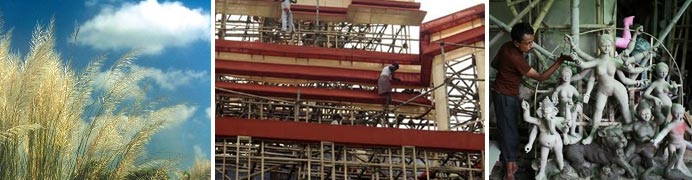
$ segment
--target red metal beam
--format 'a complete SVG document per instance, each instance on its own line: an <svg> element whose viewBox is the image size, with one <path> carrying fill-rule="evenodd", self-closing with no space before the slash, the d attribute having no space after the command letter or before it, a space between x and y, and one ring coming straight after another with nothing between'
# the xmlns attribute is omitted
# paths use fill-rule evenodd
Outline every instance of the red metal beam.
<svg viewBox="0 0 692 180"><path fill-rule="evenodd" d="M288 57L325 59L351 61L362 62L380 63L387 64L396 63L410 65L415 65L420 63L417 55L413 54L404 54L377 52L349 49L326 48L303 46L293 46L277 44L272 44L257 42L231 41L227 40L217 40L215 42L215 48L217 52L225 52L251 54Z"/></svg>
<svg viewBox="0 0 692 180"><path fill-rule="evenodd" d="M333 67L305 66L299 65L290 65L266 63L235 61L221 60L217 59L215 63L216 74L228 74L254 76L259 76L283 78L301 79L325 81L334 81L363 84L376 85L380 71L375 71L352 69L348 69ZM399 87L404 86L414 86L423 87L419 84L420 80L420 74L416 73L398 73L394 76L402 80L392 84Z"/></svg>
<svg viewBox="0 0 692 180"><path fill-rule="evenodd" d="M428 43L424 43L430 41L430 34L421 34L420 48L421 70L421 84L423 85L430 84L431 72L433 57L437 55L441 54L439 43L441 41L449 43L462 44L469 44L481 41L483 41L485 37L485 26L480 26L464 32L457 34L451 36L443 39ZM447 45L444 50L448 52L461 47L459 46Z"/></svg>
<svg viewBox="0 0 692 180"><path fill-rule="evenodd" d="M421 34L427 33L431 33L439 32L443 30L448 29L455 26L481 18L485 18L485 4L480 4L442 17L427 22L421 25L420 30Z"/></svg>
<svg viewBox="0 0 692 180"><path fill-rule="evenodd" d="M343 22L348 20L347 8L331 7L325 6L321 6L319 10L319 17L320 21ZM297 5L292 5L291 8L294 18L294 19L305 20L315 20L317 13L316 14L317 9L315 6Z"/></svg>
<svg viewBox="0 0 692 180"><path fill-rule="evenodd" d="M372 0L352 0L351 4L354 5L362 5L377 6L386 7L397 8L401 8L416 9L416 10L420 9L420 3L416 2L395 1L379 0L374 1Z"/></svg>
<svg viewBox="0 0 692 180"><path fill-rule="evenodd" d="M314 142L327 141L335 143L369 146L387 146L391 147L410 146L414 146L418 148L447 150L454 151L484 151L485 147L484 134L478 134L466 132L442 131L433 131L387 128L381 128L361 126L347 126L285 121L263 120L255 120L226 117L221 117L215 119L215 137L249 136L255 138L305 142Z"/></svg>
<svg viewBox="0 0 692 180"><path fill-rule="evenodd" d="M469 44L481 41L483 41L485 37L485 26L481 26L465 31L463 33L455 34L449 37L432 42L428 45L421 48L421 54L428 55L437 55L441 54L439 43L440 42L459 44ZM445 51L448 52L460 48L464 48L460 46L450 45L445 45Z"/></svg>
<svg viewBox="0 0 692 180"><path fill-rule="evenodd" d="M323 13L332 14L343 14L344 16L348 16L346 14L348 10L347 8L338 7L320 6L319 9L320 13L320 17ZM318 7L314 6L302 5L291 5L291 11L293 12L297 11L304 12L316 13Z"/></svg>
<svg viewBox="0 0 692 180"><path fill-rule="evenodd" d="M303 99L324 100L329 101L352 102L358 103L381 104L385 103L385 96L379 96L376 91L355 90L343 89L333 89L313 88L299 87L277 86L262 85L221 82L216 81L215 87L248 93L258 95L272 97L296 98L298 93L300 93L300 98ZM392 104L401 104L394 101L406 101L416 96L418 94L396 93L392 93ZM411 101L414 103L428 105L432 105L431 101L424 96ZM217 91L217 93L221 93L221 91Z"/></svg>

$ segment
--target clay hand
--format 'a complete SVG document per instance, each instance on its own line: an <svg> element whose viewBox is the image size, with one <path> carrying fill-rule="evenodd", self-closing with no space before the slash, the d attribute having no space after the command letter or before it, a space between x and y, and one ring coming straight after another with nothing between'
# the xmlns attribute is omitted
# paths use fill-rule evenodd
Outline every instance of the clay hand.
<svg viewBox="0 0 692 180"><path fill-rule="evenodd" d="M627 69L630 71L635 70L636 67L635 67L633 63L630 63L626 65ZM626 63L626 60L624 60L622 61Z"/></svg>
<svg viewBox="0 0 692 180"><path fill-rule="evenodd" d="M573 60L571 61L575 61L575 63L579 65L580 63L581 65L581 60L579 58L578 54L575 52L571 52L573 53L570 53L569 57Z"/></svg>
<svg viewBox="0 0 692 180"><path fill-rule="evenodd" d="M588 103L589 101L590 96L591 95L588 94L584 95L583 99L583 103Z"/></svg>
<svg viewBox="0 0 692 180"><path fill-rule="evenodd" d="M567 42L571 45L574 45L573 40L571 36L567 34L565 34L565 38L564 38L566 42Z"/></svg>
<svg viewBox="0 0 692 180"><path fill-rule="evenodd" d="M529 110L529 103L528 102L524 100L523 102L522 100L522 109L525 110Z"/></svg>
<svg viewBox="0 0 692 180"><path fill-rule="evenodd" d="M653 71L654 70L654 66L646 66L642 68L647 69L647 71Z"/></svg>
<svg viewBox="0 0 692 180"><path fill-rule="evenodd" d="M640 26L636 28L635 33L637 36L641 35L643 32L643 26Z"/></svg>
<svg viewBox="0 0 692 180"><path fill-rule="evenodd" d="M648 83L646 81L642 80L636 82L636 86L641 86L639 87L644 86Z"/></svg>
<svg viewBox="0 0 692 180"><path fill-rule="evenodd" d="M654 147L658 148L658 143L653 139L651 140L650 141Z"/></svg>
<svg viewBox="0 0 692 180"><path fill-rule="evenodd" d="M648 53L650 53L648 54L654 57L657 57L658 51L658 49L656 48L651 47L653 48L649 49Z"/></svg>
<svg viewBox="0 0 692 180"><path fill-rule="evenodd" d="M525 144L524 151L527 153L529 153L531 150L533 146L531 144L527 144L526 146Z"/></svg>

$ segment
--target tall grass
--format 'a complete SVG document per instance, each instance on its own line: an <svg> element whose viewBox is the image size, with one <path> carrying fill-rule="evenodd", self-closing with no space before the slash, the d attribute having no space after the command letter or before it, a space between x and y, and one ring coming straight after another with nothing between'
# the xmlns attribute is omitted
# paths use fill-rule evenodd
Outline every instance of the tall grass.
<svg viewBox="0 0 692 180"><path fill-rule="evenodd" d="M53 21L47 26L37 26L33 33L29 52L23 56L10 51L11 32L0 32L0 168L0 179L112 179L169 178L168 174L173 174L174 161L164 159L146 159L145 146L151 137L166 123L166 115L173 112L174 106L162 107L146 99L139 88L130 88L142 78L141 73L130 67L136 57L135 53L127 54L120 58L108 70L105 79L99 79L106 57L97 57L82 71L78 73L65 65L59 53L55 49L55 39L53 33ZM205 170L209 172L208 165Z"/></svg>

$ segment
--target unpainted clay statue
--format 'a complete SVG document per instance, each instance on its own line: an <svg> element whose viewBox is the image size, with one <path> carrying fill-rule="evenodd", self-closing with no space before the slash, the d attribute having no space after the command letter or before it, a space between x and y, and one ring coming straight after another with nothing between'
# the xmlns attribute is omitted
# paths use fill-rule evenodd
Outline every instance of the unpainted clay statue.
<svg viewBox="0 0 692 180"><path fill-rule="evenodd" d="M563 132L563 145L567 145L577 143L581 138L581 134L576 133L576 122L578 114L582 112L582 103L577 103L576 107L573 102L573 97L578 102L581 96L576 88L569 83L572 81L580 79L584 76L578 75L572 76L572 70L564 67L561 73L563 83L555 89L550 98L555 102L559 102L558 107L563 110L559 111L559 115L565 118L565 122L556 124L556 126L561 127L561 131ZM530 132L529 141L524 148L525 152L527 153L531 151L536 136L538 132L537 126L533 126ZM573 112L571 116L566 116L565 114L567 110L564 108L569 108L571 112Z"/></svg>
<svg viewBox="0 0 692 180"><path fill-rule="evenodd" d="M649 69L649 67L635 67L636 62L638 62L650 55L654 54L655 49L649 50L648 53L639 53L633 56L629 55L635 50L636 42L636 38L643 33L643 27L641 26L636 29L633 39L626 45L626 47L618 57L623 63L626 68L624 70L634 75L636 75ZM593 69L585 69L576 75L572 77L571 81L576 81L581 80L584 78L588 78L586 92L583 97L583 102L588 103L595 81L595 77L590 75ZM566 36L565 41L569 43L572 48L577 54L579 56L587 60L595 59L581 50L576 48L576 43L575 45L570 36Z"/></svg>
<svg viewBox="0 0 692 180"><path fill-rule="evenodd" d="M563 170L564 166L564 162L562 153L563 145L562 140L556 128L556 124L560 122L565 122L564 117L557 117L558 110L554 103L549 98L545 98L540 104L537 112L540 118L531 117L529 110L529 103L525 101L522 102L522 108L524 111L523 117L526 122L536 125L539 128L540 132L538 139L541 146L541 155L539 171L538 175L534 177L537 180L542 180L546 178L545 170L549 154L551 150L555 153L556 161L560 170ZM570 115L569 110L566 115Z"/></svg>
<svg viewBox="0 0 692 180"><path fill-rule="evenodd" d="M581 139L581 135L576 133L576 126L577 115L582 112L582 104L578 103L574 106L574 101L580 102L581 96L576 88L570 84L572 78L572 70L568 68L564 68L561 72L561 76L563 83L557 87L551 96L553 100L559 100L560 113L559 115L566 118L568 129L563 130L564 133L563 138L563 143L567 145L575 143ZM570 116L566 116L567 109L572 112Z"/></svg>
<svg viewBox="0 0 692 180"><path fill-rule="evenodd" d="M571 166L578 172L581 177L587 177L592 175L592 169L586 165L587 162L600 165L601 167L608 166L612 164L616 164L625 170L627 176L632 177L636 176L634 169L626 162L624 149L628 141L623 134L622 127L618 125L614 126L609 126L598 129L596 143L588 144L577 143L575 144L565 146L565 156L569 161Z"/></svg>
<svg viewBox="0 0 692 180"><path fill-rule="evenodd" d="M644 91L643 98L651 100L654 102L654 105L658 111L656 113L658 123L662 124L666 117L670 113L670 109L672 105L672 101L668 95L673 89L673 93L677 93L677 83L672 80L672 84L667 81L666 80L669 70L668 66L665 63L661 62L655 65L655 73L658 77L658 79L652 82L646 90ZM652 96L652 92L654 93Z"/></svg>
<svg viewBox="0 0 692 180"><path fill-rule="evenodd" d="M631 133L632 140L627 146L625 151L628 157L638 159L637 162L643 162L644 168L649 168L655 166L655 163L653 158L654 154L654 147L650 143L652 139L656 136L656 132L658 128L657 124L654 122L652 120L651 106L645 101L641 101L636 108L638 121L623 126L623 131Z"/></svg>
<svg viewBox="0 0 692 180"><path fill-rule="evenodd" d="M606 34L599 36L599 49L602 51L600 56L596 58L590 56L577 48L575 43L571 42L571 38L566 38L569 42L575 52L572 54L572 58L576 60L578 66L583 69L593 69L598 79L598 89L595 94L595 99L596 101L592 121L592 126L591 131L587 137L581 141L583 144L590 144L593 140L593 138L599 126L607 100L609 96L615 96L616 99L620 106L624 123L629 124L631 121L631 116L628 98L628 94L625 85L634 85L641 86L645 82L633 80L627 77L621 70L624 70L623 62L615 59L612 55L613 51L613 40ZM590 89L587 88L587 91L585 95L585 101L588 101L588 94L590 94ZM615 78L616 73L620 80L619 82ZM582 61L579 57L586 59L588 61ZM589 85L594 82L589 81Z"/></svg>
<svg viewBox="0 0 692 180"><path fill-rule="evenodd" d="M639 53L633 55L631 54L634 50L636 45L636 38L642 34L643 32L643 28L644 27L640 26L635 30L634 39L627 44L627 48L622 51L619 56L622 61L623 61L625 65L632 65L651 55L655 54L656 50L656 48L652 48L645 52ZM627 71L631 73L640 73L643 71L648 70L648 67L644 68L641 68L637 70L629 69L632 67L628 67Z"/></svg>
<svg viewBox="0 0 692 180"><path fill-rule="evenodd" d="M667 134L668 140L668 152L670 156L674 156L678 159L669 160L669 169L676 169L683 173L686 176L692 176L692 174L686 166L683 161L683 157L685 153L686 149L687 143L684 138L685 133L692 135L692 131L683 120L684 107L681 105L676 103L672 105L671 115L672 113L673 120L666 125L657 135L651 142L656 146L660 143Z"/></svg>

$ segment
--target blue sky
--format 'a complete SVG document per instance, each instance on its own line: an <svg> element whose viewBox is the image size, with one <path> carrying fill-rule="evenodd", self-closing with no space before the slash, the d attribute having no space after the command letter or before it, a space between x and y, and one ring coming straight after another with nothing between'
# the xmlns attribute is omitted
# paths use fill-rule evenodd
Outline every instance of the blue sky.
<svg viewBox="0 0 692 180"><path fill-rule="evenodd" d="M188 169L197 154L209 159L210 147L210 61L210 1L159 1L155 0L135 1L105 0L69 1L61 0L46 0L35 2L19 0L5 0L0 3L0 11L3 31L12 30L12 51L25 55L28 51L32 33L37 24L47 25L53 17L55 26L56 47L62 58L66 60L72 57L72 68L79 71L96 56L105 54L108 58L107 68L116 59L135 48L142 52L135 62L137 68L145 72L143 81L152 82L147 92L147 98L163 98L167 101L161 106L169 106L182 103L171 117L173 123L154 136L147 147L149 156L171 156L179 159L181 168ZM79 26L77 42L73 44L72 35Z"/></svg>

